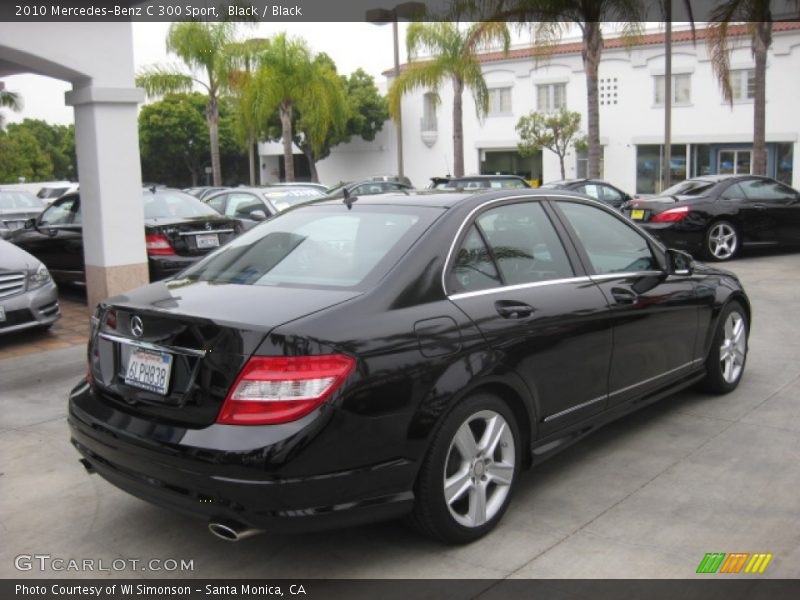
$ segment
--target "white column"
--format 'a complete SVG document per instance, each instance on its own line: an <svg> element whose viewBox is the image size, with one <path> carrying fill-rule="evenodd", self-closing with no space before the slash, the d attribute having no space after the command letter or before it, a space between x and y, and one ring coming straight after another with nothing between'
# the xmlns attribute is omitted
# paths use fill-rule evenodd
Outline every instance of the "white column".
<svg viewBox="0 0 800 600"><path fill-rule="evenodd" d="M145 248L141 174L137 122L137 104L144 100L143 91L135 88L77 87L65 94L66 104L74 107L77 157L79 174L88 301L90 308L106 297L119 294L148 282L147 258Z"/></svg>

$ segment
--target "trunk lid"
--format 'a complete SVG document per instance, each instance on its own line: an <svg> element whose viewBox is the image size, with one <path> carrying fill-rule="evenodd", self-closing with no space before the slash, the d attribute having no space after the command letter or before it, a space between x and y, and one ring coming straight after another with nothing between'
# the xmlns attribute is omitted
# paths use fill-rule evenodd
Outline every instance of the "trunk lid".
<svg viewBox="0 0 800 600"><path fill-rule="evenodd" d="M202 256L225 244L236 235L236 221L220 216L201 216L189 218L149 218L145 219L146 234L161 234L166 236L178 256Z"/></svg>
<svg viewBox="0 0 800 600"><path fill-rule="evenodd" d="M288 288L178 281L156 283L108 300L96 316L89 352L90 367L96 390L111 404L122 411L150 417L156 420L193 427L206 426L214 422L225 398L241 369L269 332L276 326L359 296L357 291L303 290ZM143 353L169 365L165 395L130 383L128 379L131 364L137 365ZM131 363L132 354L137 362Z"/></svg>

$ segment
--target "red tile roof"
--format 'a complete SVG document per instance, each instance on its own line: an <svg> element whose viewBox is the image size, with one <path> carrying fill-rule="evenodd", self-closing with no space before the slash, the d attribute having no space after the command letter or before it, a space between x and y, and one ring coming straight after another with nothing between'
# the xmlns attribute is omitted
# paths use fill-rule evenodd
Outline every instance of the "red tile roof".
<svg viewBox="0 0 800 600"><path fill-rule="evenodd" d="M513 49L507 55L500 51L490 52L478 55L478 61L485 62L509 61L535 57L535 51L533 47ZM581 41L554 45L548 52L549 55L580 54L582 47ZM642 35L631 47L662 45L665 41L665 35L661 32ZM800 30L800 22L796 21L773 22L773 33L785 31ZM672 43L692 42L692 34L691 30L672 31ZM604 50L623 48L625 44L619 36L614 38L604 39ZM729 28L729 35L735 37L747 35L747 25L734 25ZM707 28L696 28L696 38L698 43L706 40ZM383 71L383 75L393 75L394 68ZM408 63L400 66L402 72L408 67Z"/></svg>

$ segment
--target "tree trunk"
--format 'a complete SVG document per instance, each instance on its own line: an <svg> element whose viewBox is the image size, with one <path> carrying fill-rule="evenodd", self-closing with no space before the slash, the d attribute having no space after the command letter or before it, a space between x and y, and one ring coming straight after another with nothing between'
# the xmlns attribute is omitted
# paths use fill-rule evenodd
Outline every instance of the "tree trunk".
<svg viewBox="0 0 800 600"><path fill-rule="evenodd" d="M772 41L772 21L756 22L752 42L752 49L755 61L755 87L752 174L767 176L767 158L765 132L766 73L767 53Z"/></svg>
<svg viewBox="0 0 800 600"><path fill-rule="evenodd" d="M454 168L453 177L461 177L464 175L464 160L463 137L463 102L462 98L464 85L460 79L454 77L453 82L454 93L453 106L453 139L454 161Z"/></svg>
<svg viewBox="0 0 800 600"><path fill-rule="evenodd" d="M599 106L598 83L598 72L602 51L602 36L599 22L586 22L583 34L583 44L582 55L587 87L587 118L588 140L588 178L600 178L600 159L602 150L599 139Z"/></svg>
<svg viewBox="0 0 800 600"><path fill-rule="evenodd" d="M284 155L284 172L285 176L284 180L287 182L295 182L292 145L293 140L292 123L292 102L285 100L280 103L279 109L282 128L282 136Z"/></svg>
<svg viewBox="0 0 800 600"><path fill-rule="evenodd" d="M249 178L250 186L256 186L256 173L254 141L254 135L252 129L248 133L248 147L249 169Z"/></svg>
<svg viewBox="0 0 800 600"><path fill-rule="evenodd" d="M565 167L565 156L563 155L559 155L561 180L566 180Z"/></svg>
<svg viewBox="0 0 800 600"><path fill-rule="evenodd" d="M302 149L305 156L309 165L310 174L312 182L319 183L318 174L316 166L316 159L310 147L304 146Z"/></svg>
<svg viewBox="0 0 800 600"><path fill-rule="evenodd" d="M217 97L210 93L207 105L206 113L209 130L213 185L218 186L222 186L222 180L219 145L219 131L218 126L219 110Z"/></svg>

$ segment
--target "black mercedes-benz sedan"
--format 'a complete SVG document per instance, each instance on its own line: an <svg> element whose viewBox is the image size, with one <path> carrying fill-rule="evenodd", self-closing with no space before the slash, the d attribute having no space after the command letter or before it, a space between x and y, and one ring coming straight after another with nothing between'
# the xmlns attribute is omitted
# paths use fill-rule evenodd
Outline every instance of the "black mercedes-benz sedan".
<svg viewBox="0 0 800 600"><path fill-rule="evenodd" d="M154 281L174 275L236 236L236 221L224 217L189 194L175 189L153 187L142 191L145 228L145 238L150 280ZM25 227L12 232L9 240L34 256L46 265L55 280L66 283L85 282L82 215L79 193L65 195L56 201L37 217L26 222Z"/></svg>
<svg viewBox="0 0 800 600"><path fill-rule="evenodd" d="M300 531L406 516L425 533L449 543L465 543L486 534L504 515L521 472L609 421L698 382L712 393L730 392L739 384L745 365L750 318L749 300L735 275L697 263L683 252L668 250L615 211L589 199L555 191L520 190L479 193L390 194L314 202L288 210L245 233L178 276L104 301L93 314L88 375L69 395L71 438L86 468L128 492L155 503L204 517L215 535L234 541L260 530Z"/></svg>
<svg viewBox="0 0 800 600"><path fill-rule="evenodd" d="M626 204L623 211L668 246L684 250L711 260L726 261L736 256L743 246L757 246L800 245L800 192L770 178L750 175L713 175L690 179L675 186L660 196L646 199L634 199Z"/></svg>

